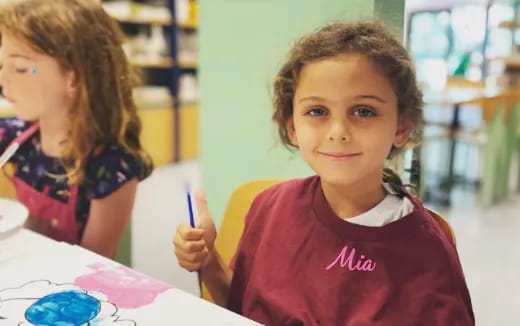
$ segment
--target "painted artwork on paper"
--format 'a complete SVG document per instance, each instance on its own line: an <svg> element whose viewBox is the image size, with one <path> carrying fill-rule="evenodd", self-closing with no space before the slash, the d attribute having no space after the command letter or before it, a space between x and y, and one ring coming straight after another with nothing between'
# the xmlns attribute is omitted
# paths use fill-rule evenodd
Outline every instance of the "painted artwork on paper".
<svg viewBox="0 0 520 326"><path fill-rule="evenodd" d="M60 284L45 280L36 280L28 282L18 287L0 289L0 326L6 325L29 326L33 325L40 326L136 326L136 322L121 315L123 309L137 309L152 304L159 294L172 288L168 285L152 279L123 266L99 264L93 264L88 267L93 271L79 276L71 283Z"/></svg>
<svg viewBox="0 0 520 326"><path fill-rule="evenodd" d="M93 325L135 326L135 321L120 319L117 306L107 300L106 295L100 292L86 291L73 284L58 284L45 280L39 280L27 283L17 288L8 288L0 291L0 325L31 326L29 325L44 326L58 325L63 326L89 326Z"/></svg>
<svg viewBox="0 0 520 326"><path fill-rule="evenodd" d="M120 308L133 309L142 307L153 303L158 295L172 288L170 285L153 279L133 270L120 265L120 266L107 265L100 263L87 266L95 271L77 278L74 283L83 289L91 291L100 291L106 294L111 302L115 304Z"/></svg>

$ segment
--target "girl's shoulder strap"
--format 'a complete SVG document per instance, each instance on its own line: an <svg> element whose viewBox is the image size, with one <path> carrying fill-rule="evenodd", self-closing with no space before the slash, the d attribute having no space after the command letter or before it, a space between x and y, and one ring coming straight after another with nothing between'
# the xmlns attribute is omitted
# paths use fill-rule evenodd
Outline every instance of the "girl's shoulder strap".
<svg viewBox="0 0 520 326"><path fill-rule="evenodd" d="M19 145L20 145L25 142L25 141L39 130L39 123L35 121L29 128L25 130L20 134L12 140L8 147L15 143Z"/></svg>

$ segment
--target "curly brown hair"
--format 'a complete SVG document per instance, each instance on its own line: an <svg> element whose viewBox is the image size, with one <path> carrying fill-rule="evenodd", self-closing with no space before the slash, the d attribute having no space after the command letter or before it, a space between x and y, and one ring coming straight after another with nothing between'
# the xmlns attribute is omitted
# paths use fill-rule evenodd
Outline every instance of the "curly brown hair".
<svg viewBox="0 0 520 326"><path fill-rule="evenodd" d="M96 145L119 144L142 163L143 167L139 177L144 180L151 172L154 167L150 157L143 149L139 139L141 124L132 95L132 88L137 82L137 76L132 71L122 48L122 33L117 23L105 12L100 4L90 0L29 0L21 2L15 2L0 7L0 32L9 33L26 43L38 52L52 57L57 60L64 69L74 71L79 92L76 106L69 113L70 125L69 136L64 145L62 161L66 169L70 184L78 184L83 181L86 162L85 157Z"/></svg>
<svg viewBox="0 0 520 326"><path fill-rule="evenodd" d="M290 51L286 60L275 79L273 92L274 112L272 116L273 121L277 123L279 135L283 144L289 148L295 147L290 140L290 135L287 129L287 123L293 114L293 101L298 82L299 76L305 64L318 60L333 57L347 53L358 53L367 57L374 65L378 71L390 81L397 98L398 115L407 117L412 122L413 128L409 138L409 142L417 142L420 136L422 127L422 109L424 105L422 92L418 85L412 60L408 52L386 27L376 22L359 22L357 23L333 23L319 29L297 40ZM384 170L384 180L402 188L402 183L399 177L389 169ZM393 146L388 156L391 158L401 150Z"/></svg>

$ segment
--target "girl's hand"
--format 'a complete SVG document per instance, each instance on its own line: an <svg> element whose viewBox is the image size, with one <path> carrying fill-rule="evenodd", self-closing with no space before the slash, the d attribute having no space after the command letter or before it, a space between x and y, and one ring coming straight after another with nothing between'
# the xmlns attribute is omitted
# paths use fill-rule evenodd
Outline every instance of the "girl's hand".
<svg viewBox="0 0 520 326"><path fill-rule="evenodd" d="M216 228L209 212L205 195L202 191L198 191L195 196L195 202L198 214L196 228L192 228L188 223L183 223L178 226L173 241L175 249L175 254L178 260L180 266L189 271L199 270L208 265L211 260L215 258L214 253L214 244L216 236Z"/></svg>

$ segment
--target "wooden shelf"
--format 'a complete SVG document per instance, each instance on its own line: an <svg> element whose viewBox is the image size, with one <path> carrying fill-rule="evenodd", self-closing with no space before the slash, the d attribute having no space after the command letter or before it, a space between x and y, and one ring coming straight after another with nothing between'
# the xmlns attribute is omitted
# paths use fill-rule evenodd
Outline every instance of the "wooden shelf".
<svg viewBox="0 0 520 326"><path fill-rule="evenodd" d="M514 56L502 57L495 57L487 59L490 61L503 61L507 67L518 68L520 67L520 55L512 55Z"/></svg>
<svg viewBox="0 0 520 326"><path fill-rule="evenodd" d="M174 24L176 22L172 19L145 19L137 17L124 17L110 16L121 23L132 24L139 24L160 25L165 26ZM182 29L191 30L198 30L198 24L191 22L179 22L175 24L177 24L178 28Z"/></svg>
<svg viewBox="0 0 520 326"><path fill-rule="evenodd" d="M121 23L134 24L141 24L158 25L165 26L174 24L172 19L146 19L134 17L119 17L111 16L116 20Z"/></svg>
<svg viewBox="0 0 520 326"><path fill-rule="evenodd" d="M173 108L163 107L165 108L147 109L139 109L138 114L141 120L142 130L140 137L141 143L143 147L150 155L155 165L159 166L173 162L175 149L174 139L175 129L175 117Z"/></svg>
<svg viewBox="0 0 520 326"><path fill-rule="evenodd" d="M130 59L130 62L132 66L142 68L165 68L165 69L173 67L175 61L171 58L163 58L162 60L154 62L146 61L134 60Z"/></svg>
<svg viewBox="0 0 520 326"><path fill-rule="evenodd" d="M199 105L199 101L195 100L197 101L181 101L180 103L180 107L181 109L184 108L198 107Z"/></svg>
<svg viewBox="0 0 520 326"><path fill-rule="evenodd" d="M181 22L177 23L177 26L182 29L193 30L199 29L198 28L198 24L190 22L186 22L180 23Z"/></svg>
<svg viewBox="0 0 520 326"><path fill-rule="evenodd" d="M200 137L199 128L200 119L199 116L200 112L197 106L188 105L181 108L179 112L179 147L180 160L189 160L199 158L199 135Z"/></svg>
<svg viewBox="0 0 520 326"><path fill-rule="evenodd" d="M516 29L520 27L520 24L517 23L512 21L503 21L499 23L498 27L508 29Z"/></svg>
<svg viewBox="0 0 520 326"><path fill-rule="evenodd" d="M447 86L450 87L459 87L480 88L484 88L485 86L485 82L483 81L474 81L463 78L465 77L460 77L448 76L447 79Z"/></svg>
<svg viewBox="0 0 520 326"><path fill-rule="evenodd" d="M198 67L198 61L194 60L181 60L183 61L179 61L179 67L182 69L197 69Z"/></svg>

